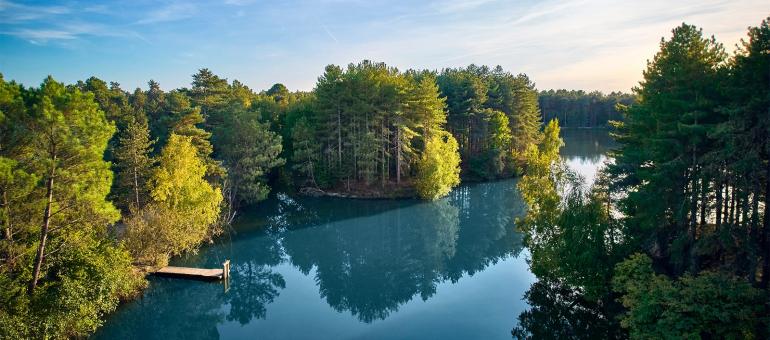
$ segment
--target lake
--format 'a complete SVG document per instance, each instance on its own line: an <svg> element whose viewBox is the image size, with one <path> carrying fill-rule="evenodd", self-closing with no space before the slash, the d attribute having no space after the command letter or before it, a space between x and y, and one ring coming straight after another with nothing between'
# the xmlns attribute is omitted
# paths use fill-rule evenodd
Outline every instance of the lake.
<svg viewBox="0 0 770 340"><path fill-rule="evenodd" d="M173 265L218 268L225 259L231 259L231 276L229 284L149 277L150 285L141 298L119 307L92 338L99 339L250 339L259 338L382 339L428 338L445 339L511 339L510 331L516 324L519 313L528 307L522 296L536 279L529 271L521 235L515 231L515 219L526 211L516 189L516 179L461 185L446 198L433 202L410 200L358 200L323 198L295 198L280 194L243 213L234 224L232 233L203 248L197 254L171 260ZM561 153L567 164L589 180L593 179L612 141L605 130L574 129L562 131L566 144Z"/></svg>

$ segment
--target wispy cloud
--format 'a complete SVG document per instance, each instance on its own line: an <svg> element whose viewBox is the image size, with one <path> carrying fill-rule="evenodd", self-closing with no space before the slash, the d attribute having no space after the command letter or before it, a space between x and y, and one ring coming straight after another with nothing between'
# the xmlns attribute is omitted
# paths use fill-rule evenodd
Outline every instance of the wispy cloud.
<svg viewBox="0 0 770 340"><path fill-rule="evenodd" d="M336 37L329 29L326 25L321 25L326 34L336 43L339 43L338 39Z"/></svg>
<svg viewBox="0 0 770 340"><path fill-rule="evenodd" d="M66 22L53 25L49 28L13 28L6 30L0 31L0 34L16 37L38 45L44 44L53 41L66 41L78 39L85 37L113 37L128 38L147 41L141 34L131 30L117 28L101 24L81 22Z"/></svg>
<svg viewBox="0 0 770 340"><path fill-rule="evenodd" d="M485 5L498 1L499 0L450 0L446 1L440 1L433 4L433 7L440 13L455 13L472 10Z"/></svg>
<svg viewBox="0 0 770 340"><path fill-rule="evenodd" d="M228 5L239 6L243 6L252 4L256 2L256 0L225 0L224 3Z"/></svg>
<svg viewBox="0 0 770 340"><path fill-rule="evenodd" d="M186 19L192 17L197 13L198 9L196 5L192 3L182 2L175 2L158 9L153 10L148 13L141 19L136 22L138 24L149 24L174 21Z"/></svg>
<svg viewBox="0 0 770 340"><path fill-rule="evenodd" d="M647 59L654 55L661 36L668 37L671 29L684 21L704 28L704 34L714 35L728 47L745 35L745 27L758 24L767 14L767 0L683 0L673 3L669 0L563 0L313 0L273 2L258 0L191 1L187 0L139 1L130 4L117 0L94 3L84 0L29 2L22 0L0 0L0 59L10 71L31 69L30 58L48 72L55 72L56 68L88 73L95 63L103 66L106 73L122 72L126 79L115 79L124 83L143 84L148 76L167 75L162 83L174 86L188 85L190 68L204 66L248 82L256 89L280 81L292 88L310 89L324 66L330 63L342 65L364 59L383 61L394 67L439 69L470 64L500 65L510 71L527 73L542 88L560 87L609 90L628 89L636 84ZM44 53L63 46L70 51L88 47L86 54ZM150 58L157 69L137 66L142 58ZM22 53L30 43L43 46L35 48L36 53ZM152 40L146 44L134 44L147 36ZM41 73L25 79L37 81ZM75 60L68 65L62 56Z"/></svg>
<svg viewBox="0 0 770 340"><path fill-rule="evenodd" d="M44 43L51 40L69 40L76 39L77 35L67 31L61 30L51 30L19 29L19 30L0 32L0 34L15 36L19 38L24 39L34 44Z"/></svg>
<svg viewBox="0 0 770 340"><path fill-rule="evenodd" d="M3 0L0 0L0 22L7 23L15 23L22 22L55 16L71 13L70 8L63 6L36 6L21 4Z"/></svg>
<svg viewBox="0 0 770 340"><path fill-rule="evenodd" d="M110 7L106 5L102 4L98 4L96 5L92 5L84 7L83 10L85 12L95 13L104 14L111 14Z"/></svg>
<svg viewBox="0 0 770 340"><path fill-rule="evenodd" d="M528 10L524 15L515 18L510 22L514 25L517 25L533 21L536 19L540 19L544 17L566 11L571 8L575 8L585 4L587 1L582 1L568 1L548 2L540 3L536 6Z"/></svg>
<svg viewBox="0 0 770 340"><path fill-rule="evenodd" d="M663 22L679 21L683 21L703 15L723 12L726 6L730 6L730 1L718 0L716 1L703 1L697 4L685 6L681 5L676 6L672 5L665 12L659 13L641 13L633 20L628 22L629 25L646 25L655 24Z"/></svg>

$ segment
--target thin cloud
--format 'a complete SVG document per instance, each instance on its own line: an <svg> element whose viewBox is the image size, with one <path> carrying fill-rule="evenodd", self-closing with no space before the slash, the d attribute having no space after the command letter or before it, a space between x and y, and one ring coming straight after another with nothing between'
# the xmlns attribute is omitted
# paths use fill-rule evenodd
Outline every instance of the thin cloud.
<svg viewBox="0 0 770 340"><path fill-rule="evenodd" d="M34 20L67 14L71 12L70 8L63 6L33 6L15 3L10 1L0 0L0 22L7 23L16 23Z"/></svg>
<svg viewBox="0 0 770 340"><path fill-rule="evenodd" d="M336 43L340 43L339 42L335 36L328 28L326 25L321 25L324 30L329 37Z"/></svg>
<svg viewBox="0 0 770 340"><path fill-rule="evenodd" d="M628 22L628 24L639 25L646 25L676 21L684 21L689 18L695 17L701 15L718 13L723 11L727 5L728 7L730 2L724 1L719 1L712 3L701 3L695 6L685 6L671 7L665 13L648 14L641 16L635 20Z"/></svg>
<svg viewBox="0 0 770 340"><path fill-rule="evenodd" d="M71 32L60 30L46 30L42 29L38 30L32 29L18 29L20 30L1 32L1 34L14 36L23 39L28 40L35 43L46 42L50 40L71 40L77 38L77 36Z"/></svg>
<svg viewBox="0 0 770 340"><path fill-rule="evenodd" d="M456 13L471 10L496 1L498 0L453 0L449 1L444 1L433 4L439 13Z"/></svg>
<svg viewBox="0 0 770 340"><path fill-rule="evenodd" d="M225 0L224 3L228 5L239 6L243 6L255 3L257 1L253 0Z"/></svg>
<svg viewBox="0 0 770 340"><path fill-rule="evenodd" d="M531 10L524 15L515 19L510 22L514 25L517 25L525 23L567 10L568 9L577 7L582 5L587 1L562 1L564 2L551 3L547 3L544 5L539 6Z"/></svg>
<svg viewBox="0 0 770 340"><path fill-rule="evenodd" d="M97 5L94 5L83 8L83 11L88 12L102 14L111 14L110 8L107 5L101 4Z"/></svg>
<svg viewBox="0 0 770 340"><path fill-rule="evenodd" d="M512 72L525 72L543 88L580 87L605 90L628 90L639 80L646 61L654 55L661 37L669 37L671 29L684 21L702 27L706 35L714 34L726 46L731 46L744 36L746 26L759 24L767 14L766 0L685 0L672 4L670 0L555 0L533 1L499 0L431 0L427 2L404 0L328 0L275 2L244 0L225 0L218 2L185 2L181 0L165 0L159 4L141 1L130 5L119 2L93 4L79 0L70 0L62 5L25 5L23 0L0 0L0 34L15 37L2 46L7 69L25 70L31 61L54 68L76 69L83 74L89 72L89 61L100 60L106 71L127 74L124 79L115 79L127 84L143 84L144 79L132 79L134 73L151 72L137 67L137 60L152 57L160 61L169 79L163 82L182 86L189 83L189 71L199 59L219 70L229 70L256 89L280 81L292 88L311 89L316 75L329 63L344 65L363 59L383 61L399 69L414 68L437 69L475 64L500 65ZM88 56L68 64L53 53L37 53L31 58L21 52L27 43L46 45L47 41L53 49L67 45L72 50L88 48ZM179 51L195 52L183 65L175 65ZM18 71L29 73L23 81L38 80L42 75L32 71ZM143 36L151 37L151 44L134 45ZM117 58L112 53L118 48L127 50Z"/></svg>
<svg viewBox="0 0 770 340"><path fill-rule="evenodd" d="M135 22L138 24L149 24L182 20L192 17L197 13L197 7L191 3L172 3L164 7L147 13L145 17Z"/></svg>
<svg viewBox="0 0 770 340"><path fill-rule="evenodd" d="M51 41L67 41L82 38L87 36L102 37L114 37L138 39L147 42L143 36L134 31L114 28L98 24L72 22L62 24L53 28L20 28L0 32L3 35L13 36L30 42L39 45L47 43Z"/></svg>

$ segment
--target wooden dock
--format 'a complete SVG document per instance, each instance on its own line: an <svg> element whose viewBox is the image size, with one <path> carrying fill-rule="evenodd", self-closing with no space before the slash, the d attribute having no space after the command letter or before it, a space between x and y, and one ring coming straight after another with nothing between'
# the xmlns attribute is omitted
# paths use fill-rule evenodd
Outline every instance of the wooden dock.
<svg viewBox="0 0 770 340"><path fill-rule="evenodd" d="M230 267L229 259L223 263L223 267L214 269L195 268L171 266L164 267L154 272L155 275L161 276L182 278L202 280L217 280L228 279Z"/></svg>

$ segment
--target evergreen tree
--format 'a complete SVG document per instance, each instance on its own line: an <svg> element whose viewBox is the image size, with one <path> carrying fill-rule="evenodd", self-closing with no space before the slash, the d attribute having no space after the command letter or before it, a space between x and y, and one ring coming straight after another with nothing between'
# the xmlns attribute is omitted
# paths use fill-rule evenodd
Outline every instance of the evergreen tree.
<svg viewBox="0 0 770 340"><path fill-rule="evenodd" d="M317 186L315 170L318 160L318 153L317 146L313 142L314 139L312 127L306 117L302 117L296 123L292 131L292 146L293 152L292 159L293 163L292 167L304 181L301 185L307 184L313 186Z"/></svg>
<svg viewBox="0 0 770 340"><path fill-rule="evenodd" d="M148 189L147 182L151 173L153 162L151 155L154 141L150 140L148 125L146 119L141 119L132 120L120 134L115 152L116 183L115 187L120 196L117 204L125 209L132 207L140 210L148 198Z"/></svg>
<svg viewBox="0 0 770 340"><path fill-rule="evenodd" d="M116 129L108 122L91 97L73 88L68 88L49 77L43 83L40 90L36 92L37 99L33 107L35 118L33 130L34 136L29 156L30 165L35 172L40 174L45 184L41 222L40 236L28 290L29 294L33 294L42 274L49 268L45 266L46 248L49 243L49 235L52 229L65 228L74 224L92 228L100 228L117 220L118 214L113 205L105 200L113 177L107 162L103 161L103 156L107 143Z"/></svg>
<svg viewBox="0 0 770 340"><path fill-rule="evenodd" d="M275 83L270 89L266 91L266 94L274 99L275 102L283 105L287 104L289 97L289 92L285 85L279 83Z"/></svg>
<svg viewBox="0 0 770 340"><path fill-rule="evenodd" d="M221 78L205 67L193 75L191 94L192 101L199 107L204 118L206 118L213 111L221 108L226 104L227 96L229 92L228 83L226 79Z"/></svg>
<svg viewBox="0 0 770 340"><path fill-rule="evenodd" d="M234 196L231 203L242 201L253 204L266 198L269 191L266 181L266 177L273 168L283 165L285 161L280 156L282 149L281 137L270 130L267 123L261 123L258 119L258 113L246 111L233 110L229 119L220 127L215 130L218 154L222 159L226 168L231 188L230 194Z"/></svg>
<svg viewBox="0 0 770 340"><path fill-rule="evenodd" d="M770 99L767 95L770 91L770 16L757 27L750 27L748 31L748 40L742 41L739 49L730 64L732 70L727 91L729 99L725 109L729 119L718 126L719 148L712 153L714 158L722 161L716 162L715 171L722 174L726 168L737 179L730 190L736 192L738 197L743 197L743 204L739 205L744 214L729 214L720 203L729 201L722 192L726 182L722 176L716 186L716 224L721 227L729 226L723 220L736 220L750 235L755 236L756 247L749 247L746 255L751 258L762 257L760 287L767 288L770 279L770 259L770 218L767 214L767 207L770 207ZM757 253L750 251L752 248L757 249ZM749 267L748 272L757 272ZM764 210L760 209L761 205L765 206Z"/></svg>
<svg viewBox="0 0 770 340"><path fill-rule="evenodd" d="M151 121L160 121L164 112L164 107L166 100L164 91L160 88L160 84L154 80L150 80L148 83L149 90L144 94L144 103L143 108L147 114Z"/></svg>
<svg viewBox="0 0 770 340"><path fill-rule="evenodd" d="M503 111L508 113L512 137L512 151L521 154L529 145L538 144L538 135L541 123L541 117L538 105L537 96L537 92L533 84L526 75L519 75L514 79L512 89L507 93L511 93L513 98L510 111Z"/></svg>
<svg viewBox="0 0 770 340"><path fill-rule="evenodd" d="M448 128L459 142L466 176L481 178L492 178L509 176L525 162L525 153L529 145L537 145L541 120L537 98L538 94L533 84L526 75L515 76L505 71L499 66L491 70L485 66L471 65L465 68L443 70L437 79L442 94L447 97L448 111ZM493 126L491 110L502 112L508 121L509 139L506 150L491 151L490 140L490 133L500 133L500 126Z"/></svg>
<svg viewBox="0 0 770 340"><path fill-rule="evenodd" d="M4 145L0 157L0 184L3 196L2 222L6 232L0 244L3 256L0 268L0 283L4 288L0 293L0 338L52 337L57 338L85 336L100 325L102 315L115 309L120 298L132 293L142 282L132 271L130 256L107 235L107 226L119 219L118 211L106 199L112 179L109 163L103 160L108 141L114 132L114 126L107 120L90 93L84 93L74 86L67 87L48 77L38 89L31 89L22 95L23 101L13 106L20 111L5 111L9 103L3 99L4 113L13 114L14 120L7 123L16 125L15 131L25 131L26 139L10 139L14 143Z"/></svg>
<svg viewBox="0 0 770 340"><path fill-rule="evenodd" d="M715 108L720 99L718 88L720 69L726 57L723 47L712 38L703 38L701 31L693 26L684 24L674 30L671 40L661 42L661 50L649 64L639 88L635 89L639 102L628 110L625 122L619 125L619 140L622 144L616 163L610 170L619 177L619 185L629 191L624 204L626 219L640 240L651 241L663 252L655 256L670 256L675 271L681 273L686 269L695 272L698 266L695 255L695 241L698 227L700 207L709 204L702 195L710 184L704 177L703 156L713 144L708 137L709 132L723 117Z"/></svg>

